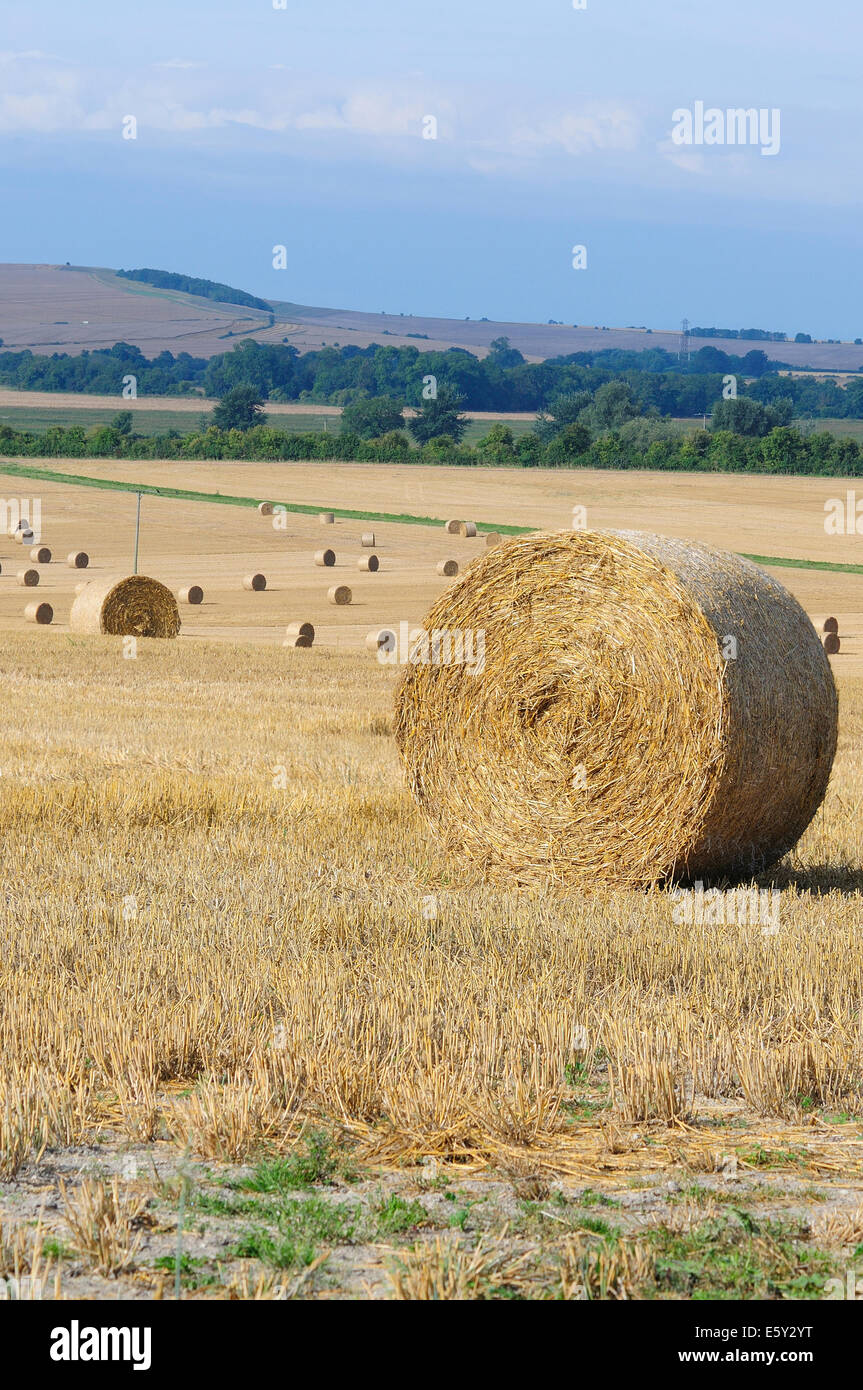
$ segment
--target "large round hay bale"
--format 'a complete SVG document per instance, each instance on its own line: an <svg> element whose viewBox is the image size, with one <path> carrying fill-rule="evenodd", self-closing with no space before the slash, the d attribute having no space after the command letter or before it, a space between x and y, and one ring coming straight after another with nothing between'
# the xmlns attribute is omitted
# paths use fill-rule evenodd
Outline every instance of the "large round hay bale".
<svg viewBox="0 0 863 1390"><path fill-rule="evenodd" d="M319 521L321 524L332 525L335 521L335 514L332 512L323 512L319 514Z"/></svg>
<svg viewBox="0 0 863 1390"><path fill-rule="evenodd" d="M263 516L271 516L273 513L273 505L271 502L263 501L258 504L257 510L259 514Z"/></svg>
<svg viewBox="0 0 863 1390"><path fill-rule="evenodd" d="M359 571L374 573L379 570L379 558L373 554L359 558L357 563Z"/></svg>
<svg viewBox="0 0 863 1390"><path fill-rule="evenodd" d="M45 546L35 546L30 550L29 555L30 560L36 563L43 564L47 564L51 562L52 556L51 550Z"/></svg>
<svg viewBox="0 0 863 1390"><path fill-rule="evenodd" d="M837 632L830 631L825 634L823 638L823 643L824 651L829 655L833 655L838 654L841 648L841 641Z"/></svg>
<svg viewBox="0 0 863 1390"><path fill-rule="evenodd" d="M393 628L377 628L368 633L365 640L366 647L376 653L381 651L392 652L396 650L397 636Z"/></svg>
<svg viewBox="0 0 863 1390"><path fill-rule="evenodd" d="M31 545L34 540L34 533L30 528L19 529L14 532L14 539L18 544L25 545Z"/></svg>
<svg viewBox="0 0 863 1390"><path fill-rule="evenodd" d="M361 536L361 545L366 548L375 548L375 532L364 532Z"/></svg>
<svg viewBox="0 0 863 1390"><path fill-rule="evenodd" d="M453 577L457 575L459 570L458 562L452 559L438 561L436 568L437 574L446 577Z"/></svg>
<svg viewBox="0 0 863 1390"><path fill-rule="evenodd" d="M38 603L35 602L25 605L24 616L27 621L40 625L49 625L53 620L53 608L49 603L45 602Z"/></svg>
<svg viewBox="0 0 863 1390"><path fill-rule="evenodd" d="M456 519L449 520L444 523L444 528L447 534L455 535L459 534L462 522Z"/></svg>
<svg viewBox="0 0 863 1390"><path fill-rule="evenodd" d="M336 558L335 553L332 549L322 549L315 552L314 557L315 564L320 567L331 567L335 565Z"/></svg>
<svg viewBox="0 0 863 1390"><path fill-rule="evenodd" d="M302 622L296 621L288 625L286 629L286 637L290 642L292 639L301 638L308 639L308 645L311 645L315 636L315 629L313 623L306 621Z"/></svg>
<svg viewBox="0 0 863 1390"><path fill-rule="evenodd" d="M822 632L826 634L832 633L837 634L839 630L838 620L834 617L829 617L823 622Z"/></svg>
<svg viewBox="0 0 863 1390"><path fill-rule="evenodd" d="M477 527L475 523L471 521L463 521L459 523L458 534L463 537L477 537Z"/></svg>
<svg viewBox="0 0 863 1390"><path fill-rule="evenodd" d="M352 591L348 586L342 585L336 585L329 588L327 597L330 603L339 606L343 606L351 604L352 600Z"/></svg>
<svg viewBox="0 0 863 1390"><path fill-rule="evenodd" d="M88 567L89 563L89 557L87 553L82 551L71 551L67 557L67 565L72 568L77 569L84 569Z"/></svg>
<svg viewBox="0 0 863 1390"><path fill-rule="evenodd" d="M411 789L453 852L501 883L642 886L675 879L738 878L769 867L797 842L824 798L837 742L837 698L830 666L814 628L794 598L774 578L742 558L702 545L643 533L578 531L517 537L482 555L434 604L423 626L433 639L414 647L397 691L395 733ZM448 635L446 645L435 654L435 631Z"/></svg>
<svg viewBox="0 0 863 1390"><path fill-rule="evenodd" d="M261 573L254 573L244 577L243 582L243 587L248 591L260 592L265 590L267 584L266 577Z"/></svg>
<svg viewBox="0 0 863 1390"><path fill-rule="evenodd" d="M169 638L177 637L181 624L177 603L172 591L160 582L142 575L94 580L83 588L74 601L70 613L70 628L73 633Z"/></svg>
<svg viewBox="0 0 863 1390"><path fill-rule="evenodd" d="M204 592L201 586L197 585L192 585L179 589L177 596L179 602L191 605L199 605L203 602Z"/></svg>
<svg viewBox="0 0 863 1390"><path fill-rule="evenodd" d="M19 586L32 587L38 586L40 578L38 570L30 568L17 571L16 579Z"/></svg>

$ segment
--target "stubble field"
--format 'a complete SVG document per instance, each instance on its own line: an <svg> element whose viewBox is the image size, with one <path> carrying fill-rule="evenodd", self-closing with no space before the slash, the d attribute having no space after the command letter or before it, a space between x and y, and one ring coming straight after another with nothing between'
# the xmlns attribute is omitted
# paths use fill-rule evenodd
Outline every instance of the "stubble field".
<svg viewBox="0 0 863 1390"><path fill-rule="evenodd" d="M26 631L7 577L8 541L0 587L3 908L0 917L0 1275L42 1277L47 1296L134 1297L201 1297L824 1298L853 1265L863 1238L860 1062L863 690L856 654L862 576L790 569L778 573L816 615L832 607L849 633L847 665L835 658L841 705L840 749L828 798L797 850L757 886L780 891L778 924L678 923L670 893L493 893L442 855L405 794L390 728L397 669L379 665L361 643L369 626L420 618L443 584L430 561L452 549L441 529L377 523L384 572L356 586L362 611L323 612L331 571L310 571L310 548L323 532L349 564L360 524L289 517L290 536L239 507L145 498L141 569L173 585L200 576L215 608L191 613L178 643L141 642L128 660L121 639L73 637L61 619L77 575L54 565L59 626ZM146 481L327 504L565 527L573 504L588 504L589 525L643 524L753 552L853 562L854 540L823 536L823 485L811 480L524 476L493 472L160 464ZM134 497L57 484L42 487L44 540L62 553L78 539L106 572L126 557ZM320 612L321 648L283 650L282 624ZM274 592L247 595L233 584L248 562L274 571ZM76 463L76 469L118 478L133 465ZM478 543L456 540L456 555L466 562Z"/></svg>

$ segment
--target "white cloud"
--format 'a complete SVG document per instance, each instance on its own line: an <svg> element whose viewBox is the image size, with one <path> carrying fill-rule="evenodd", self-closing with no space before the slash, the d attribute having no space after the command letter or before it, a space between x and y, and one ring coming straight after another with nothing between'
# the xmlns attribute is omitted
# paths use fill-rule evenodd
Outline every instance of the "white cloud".
<svg viewBox="0 0 863 1390"><path fill-rule="evenodd" d="M516 153L528 154L560 149L572 156L578 157L598 151L611 150L632 151L638 146L640 123L634 112L623 106L594 107L582 112L569 111L546 119L536 124L519 126L513 131L512 142Z"/></svg>

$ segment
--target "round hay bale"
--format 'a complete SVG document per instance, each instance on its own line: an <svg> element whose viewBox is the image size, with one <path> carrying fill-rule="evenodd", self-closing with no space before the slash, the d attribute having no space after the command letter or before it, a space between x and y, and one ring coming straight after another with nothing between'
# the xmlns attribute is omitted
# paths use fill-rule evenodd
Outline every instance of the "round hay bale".
<svg viewBox="0 0 863 1390"><path fill-rule="evenodd" d="M379 628L368 633L365 640L366 647L370 650L377 652L383 650L390 652L395 651L397 636L393 628Z"/></svg>
<svg viewBox="0 0 863 1390"><path fill-rule="evenodd" d="M322 524L331 525L335 523L335 514L332 512L323 512L319 514L319 522Z"/></svg>
<svg viewBox="0 0 863 1390"><path fill-rule="evenodd" d="M286 637L289 639L301 637L309 639L308 646L313 642L315 635L315 630L314 625L310 622L300 622L296 621L288 625L286 631Z"/></svg>
<svg viewBox="0 0 863 1390"><path fill-rule="evenodd" d="M357 564L360 571L374 573L379 570L379 558L373 554L368 556L359 557Z"/></svg>
<svg viewBox="0 0 863 1390"><path fill-rule="evenodd" d="M336 558L335 553L332 549L323 549L315 552L314 559L315 564L320 567L331 567L335 565Z"/></svg>
<svg viewBox="0 0 863 1390"><path fill-rule="evenodd" d="M351 604L352 600L352 591L347 585L336 585L329 588L327 597L330 603L339 606L343 606Z"/></svg>
<svg viewBox="0 0 863 1390"><path fill-rule="evenodd" d="M834 634L838 634L839 630L838 620L834 617L828 617L825 621L822 628L822 632L826 634L832 633Z"/></svg>
<svg viewBox="0 0 863 1390"><path fill-rule="evenodd" d="M678 879L740 878L765 869L795 845L824 798L837 742L837 696L829 663L810 621L794 598L774 578L742 558L703 545L644 533L575 531L517 537L484 554L437 599L423 625L448 635L446 647L417 644L409 655L396 698L395 732L410 788L451 849L500 884L643 886Z"/></svg>
<svg viewBox="0 0 863 1390"><path fill-rule="evenodd" d="M77 569L86 569L89 564L89 557L86 552L78 551L72 551L67 557L67 565L72 568Z"/></svg>
<svg viewBox="0 0 863 1390"><path fill-rule="evenodd" d="M257 510L259 514L263 516L271 516L273 513L273 504L270 502L263 501L258 504Z"/></svg>
<svg viewBox="0 0 863 1390"><path fill-rule="evenodd" d="M364 532L361 536L361 545L366 548L374 548L376 543L375 538L375 532Z"/></svg>
<svg viewBox="0 0 863 1390"><path fill-rule="evenodd" d="M840 652L841 646L841 640L836 632L830 631L825 634L823 640L824 651L829 655L834 655Z"/></svg>
<svg viewBox="0 0 863 1390"><path fill-rule="evenodd" d="M201 586L193 585L179 589L177 597L179 601L191 605L199 605L203 602L204 592Z"/></svg>
<svg viewBox="0 0 863 1390"><path fill-rule="evenodd" d="M35 602L25 605L24 616L27 621L40 625L49 625L53 620L53 608L49 603L45 602L40 603Z"/></svg>
<svg viewBox="0 0 863 1390"><path fill-rule="evenodd" d="M453 577L457 575L459 571L458 562L453 559L442 560L437 563L436 570L439 575L446 577Z"/></svg>
<svg viewBox="0 0 863 1390"><path fill-rule="evenodd" d="M8 528L8 536L16 540L20 532L31 532L32 528L28 519L24 518Z"/></svg>
<svg viewBox="0 0 863 1390"><path fill-rule="evenodd" d="M287 637L282 644L284 648L310 648L313 644L313 639L303 634L300 634L294 637Z"/></svg>
<svg viewBox="0 0 863 1390"><path fill-rule="evenodd" d="M487 548L491 548L500 544L502 538L500 534L496 532L487 532L484 537L485 544Z"/></svg>
<svg viewBox="0 0 863 1390"><path fill-rule="evenodd" d="M43 564L51 563L52 553L48 547L42 546L36 546L31 549L29 555L30 560L36 563Z"/></svg>
<svg viewBox="0 0 863 1390"><path fill-rule="evenodd" d="M266 577L260 573L255 573L244 577L243 582L243 587L249 591L260 592L266 589Z"/></svg>
<svg viewBox="0 0 863 1390"><path fill-rule="evenodd" d="M459 523L458 534L463 537L477 537L477 528L475 523L470 521L463 521Z"/></svg>
<svg viewBox="0 0 863 1390"><path fill-rule="evenodd" d="M444 524L444 528L447 534L456 535L460 533L460 526L463 524L458 520L449 520Z"/></svg>
<svg viewBox="0 0 863 1390"><path fill-rule="evenodd" d="M17 543L23 545L25 544L30 545L34 540L34 532L29 529L21 529L14 532L14 538Z"/></svg>
<svg viewBox="0 0 863 1390"><path fill-rule="evenodd" d="M181 624L177 603L172 591L160 582L142 575L94 580L83 587L73 603L70 614L70 630L75 633L91 635L100 634L162 638L174 638L179 634Z"/></svg>
<svg viewBox="0 0 863 1390"><path fill-rule="evenodd" d="M40 578L38 570L34 569L25 569L18 571L16 576L17 582L20 586L31 587L38 586Z"/></svg>

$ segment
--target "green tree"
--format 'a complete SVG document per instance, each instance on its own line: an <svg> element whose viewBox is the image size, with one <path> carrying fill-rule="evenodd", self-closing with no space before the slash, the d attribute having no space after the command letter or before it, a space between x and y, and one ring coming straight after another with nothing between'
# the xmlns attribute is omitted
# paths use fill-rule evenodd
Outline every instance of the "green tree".
<svg viewBox="0 0 863 1390"><path fill-rule="evenodd" d="M212 413L211 420L212 425L223 431L234 429L247 430L266 422L266 417L263 411L263 399L255 386L241 384L230 389L217 404Z"/></svg>
<svg viewBox="0 0 863 1390"><path fill-rule="evenodd" d="M119 431L121 435L127 436L131 434L133 422L133 413L127 410L119 412L114 416L110 423L111 427Z"/></svg>
<svg viewBox="0 0 863 1390"><path fill-rule="evenodd" d="M356 400L343 408L340 433L354 435L362 439L369 440L402 430L404 426L403 406L395 399L388 396L376 396L371 398Z"/></svg>
<svg viewBox="0 0 863 1390"><path fill-rule="evenodd" d="M422 445L437 437L446 436L456 443L461 442L467 426L467 419L460 413L464 397L452 387L445 384L439 386L435 398L423 400L419 413L409 421L408 427L415 440Z"/></svg>

